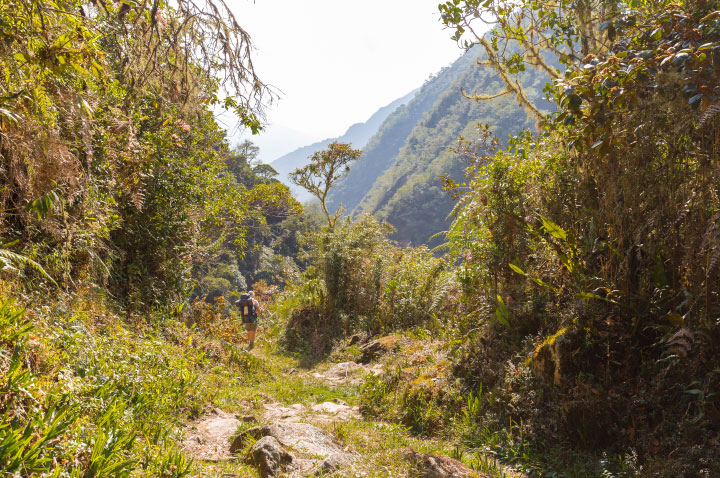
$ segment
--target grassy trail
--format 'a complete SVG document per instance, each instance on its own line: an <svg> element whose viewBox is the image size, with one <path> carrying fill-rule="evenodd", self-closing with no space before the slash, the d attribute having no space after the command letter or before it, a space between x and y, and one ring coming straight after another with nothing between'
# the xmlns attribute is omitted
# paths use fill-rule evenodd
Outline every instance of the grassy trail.
<svg viewBox="0 0 720 478"><path fill-rule="evenodd" d="M357 412L352 416L334 416L312 410L313 406L327 402L344 404L355 409L361 405L359 380L349 380L344 383L330 382L324 374L335 364L322 362L310 368L303 368L299 359L281 352L272 341L261 341L256 349L238 358L244 373L220 366L214 368L202 378L207 388L213 390L210 408L214 407L243 418L236 434L250 427L268 424L284 413L297 414L297 420L317 426L331 436L337 445L353 456L353 465L328 476L361 477L417 477L403 457L409 447L424 453L449 454L453 451L442 441L414 437L401 425L374 421L361 417ZM196 460L192 476L220 476L259 477L257 469L243 462L249 445L232 459L216 462Z"/></svg>

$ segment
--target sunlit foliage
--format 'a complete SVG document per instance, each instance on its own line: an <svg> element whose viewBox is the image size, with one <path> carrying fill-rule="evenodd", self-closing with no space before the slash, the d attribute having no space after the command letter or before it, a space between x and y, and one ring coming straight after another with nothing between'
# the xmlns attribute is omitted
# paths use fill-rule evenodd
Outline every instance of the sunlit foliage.
<svg viewBox="0 0 720 478"><path fill-rule="evenodd" d="M261 127L262 101L272 101L273 93L256 77L250 60L251 44L248 36L224 4L209 2L112 3L79 1L24 1L0 3L0 70L0 155L3 185L0 194L3 236L39 263L64 287L72 287L79 278L107 286L124 304L146 307L173 303L189 293L192 266L208 257L217 241L232 241L242 250L247 244L248 227L265 221L266 215L288 215L300 207L280 184L244 184L227 169L231 154L223 132L213 118L213 108L224 107L236 113L242 125L256 132Z"/></svg>

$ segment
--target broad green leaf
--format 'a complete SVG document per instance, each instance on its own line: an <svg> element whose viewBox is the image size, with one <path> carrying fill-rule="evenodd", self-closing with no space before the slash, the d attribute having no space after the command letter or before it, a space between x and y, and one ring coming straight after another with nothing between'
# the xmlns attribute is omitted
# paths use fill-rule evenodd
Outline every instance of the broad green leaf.
<svg viewBox="0 0 720 478"><path fill-rule="evenodd" d="M498 307L495 312L495 316L498 321L502 324L509 327L510 326L509 319L509 313L505 304L501 296L497 294Z"/></svg>
<svg viewBox="0 0 720 478"><path fill-rule="evenodd" d="M545 217L541 217L541 220L546 231L556 238L565 241L567 238L567 234L565 230L555 223L549 219Z"/></svg>

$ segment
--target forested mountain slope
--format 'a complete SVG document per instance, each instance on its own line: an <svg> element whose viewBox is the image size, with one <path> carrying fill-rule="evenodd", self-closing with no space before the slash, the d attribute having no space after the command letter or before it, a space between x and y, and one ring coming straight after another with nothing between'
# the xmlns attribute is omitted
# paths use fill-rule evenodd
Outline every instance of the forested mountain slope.
<svg viewBox="0 0 720 478"><path fill-rule="evenodd" d="M533 126L533 121L510 96L476 103L461 94L490 94L500 91L502 85L494 71L477 65L477 59L483 59L480 49L472 49L425 84L415 98L388 118L366 147L363 157L352 167L350 173L333 192L332 201L335 207L341 203L353 214L367 212L396 226L395 239L415 244L428 242L430 236L447 228L448 222L446 218L452 207L452 200L441 188L440 177L445 174L458 178L465 165L456 159L451 151L461 135L469 140L478 136L477 123L489 123L493 131L501 140ZM534 69L521 74L521 81L533 99L544 104L542 90L547 78Z"/></svg>
<svg viewBox="0 0 720 478"><path fill-rule="evenodd" d="M363 148L394 111L410 101L418 91L414 90L408 94L379 109L364 123L357 123L349 127L343 135L337 138L330 138L302 147L271 162L271 166L279 173L280 180L289 185L295 196L302 200L310 199L309 194L303 189L290 184L288 180L288 173L308 163L308 159L312 154L325 148L334 141L352 144L356 148Z"/></svg>
<svg viewBox="0 0 720 478"><path fill-rule="evenodd" d="M365 147L363 157L352 166L349 174L343 178L331 193L334 206L341 204L349 211L353 211L380 176L391 166L413 130L429 110L433 108L439 97L444 94L461 75L475 65L475 54L469 52L462 56L449 67L445 68L429 79L420 89L415 97L388 117Z"/></svg>

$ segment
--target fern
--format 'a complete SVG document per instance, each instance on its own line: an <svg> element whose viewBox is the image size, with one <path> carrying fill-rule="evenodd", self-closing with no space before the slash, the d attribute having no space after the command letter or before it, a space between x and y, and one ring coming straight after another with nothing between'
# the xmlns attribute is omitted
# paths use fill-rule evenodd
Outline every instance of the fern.
<svg viewBox="0 0 720 478"><path fill-rule="evenodd" d="M433 292L433 301L430 308L431 311L439 311L444 304L445 304L452 293L457 290L458 286L454 280L454 276L451 274L442 274Z"/></svg>
<svg viewBox="0 0 720 478"><path fill-rule="evenodd" d="M709 225L704 234L701 249L706 250L708 255L706 271L708 277L720 262L720 214L715 214L709 222Z"/></svg>
<svg viewBox="0 0 720 478"><path fill-rule="evenodd" d="M55 280L47 273L41 265L24 255L16 253L5 248L0 248L0 270L8 270L16 272L18 271L18 267L23 265L31 267L51 282L57 287L59 287Z"/></svg>
<svg viewBox="0 0 720 478"><path fill-rule="evenodd" d="M713 104L708 106L707 106L700 118L697 128L701 128L719 113L720 113L720 105Z"/></svg>

